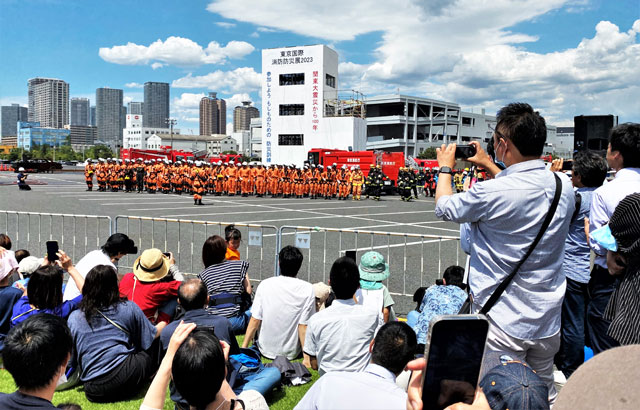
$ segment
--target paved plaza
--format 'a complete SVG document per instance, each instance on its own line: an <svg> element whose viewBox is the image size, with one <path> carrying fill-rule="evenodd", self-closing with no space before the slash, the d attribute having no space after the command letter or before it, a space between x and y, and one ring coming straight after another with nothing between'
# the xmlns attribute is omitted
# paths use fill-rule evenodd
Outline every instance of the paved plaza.
<svg viewBox="0 0 640 410"><path fill-rule="evenodd" d="M87 192L82 173L31 174L29 179L40 183L32 186L32 191L19 191L16 185L7 185L15 179L15 173L0 171L0 210L25 212L109 216L117 231L129 234L141 249L155 247L174 252L181 270L195 274L202 268L200 250L206 236L219 233L227 223L239 224L243 235L242 256L251 262L250 277L258 280L275 274L276 230L282 227L282 246L289 244L301 246L306 257L299 277L312 281L327 280L331 262L348 250L355 250L358 258L369 249L375 249L389 259L392 271L388 286L397 297L398 311L404 312L411 308L410 298L399 294L411 295L418 286L432 284L447 266L454 263L464 264L465 256L459 249L459 241L448 238L459 236L458 225L435 219L433 198L424 198L408 203L402 202L398 196L384 197L380 200L345 201L317 199L230 197L204 196L203 206L194 206L191 196L184 195L112 192ZM91 250L108 235L108 223L79 227L80 220L57 227L51 222L38 218L0 214L0 229L20 238L17 245L30 248L44 247L45 241L63 231L67 247L85 245ZM134 261L124 259L119 267L126 270ZM379 232L375 234L354 233L354 230ZM84 247L77 250L76 261L82 255ZM141 220L135 217L156 218L160 220ZM198 224L183 221L203 221L209 224ZM90 239L83 238L83 228Z"/></svg>

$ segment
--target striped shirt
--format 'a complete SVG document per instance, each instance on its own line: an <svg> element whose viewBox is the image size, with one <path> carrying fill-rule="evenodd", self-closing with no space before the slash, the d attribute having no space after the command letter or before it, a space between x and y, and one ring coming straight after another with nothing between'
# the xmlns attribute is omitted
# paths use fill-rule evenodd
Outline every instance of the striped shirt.
<svg viewBox="0 0 640 410"><path fill-rule="evenodd" d="M248 261L230 261L226 260L221 263L212 265L201 272L198 276L206 286L210 296L215 296L224 293L229 293L233 295L241 295L244 289L243 283L248 271L249 265ZM227 307L208 307L210 313L229 318L237 315L240 308L238 304Z"/></svg>
<svg viewBox="0 0 640 410"><path fill-rule="evenodd" d="M608 335L617 341L622 345L636 344L640 343L640 267L637 266L628 268L611 297L603 315L605 319L611 321L608 331Z"/></svg>

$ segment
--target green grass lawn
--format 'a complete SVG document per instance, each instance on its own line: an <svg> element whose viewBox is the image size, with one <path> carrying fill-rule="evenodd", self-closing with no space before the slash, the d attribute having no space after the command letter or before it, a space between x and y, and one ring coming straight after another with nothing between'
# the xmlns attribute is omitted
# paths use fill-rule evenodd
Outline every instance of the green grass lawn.
<svg viewBox="0 0 640 410"><path fill-rule="evenodd" d="M138 396L131 400L106 404L98 404L89 402L85 397L82 386L62 392L56 392L53 399L53 404L56 405L67 402L74 403L80 405L83 410L99 409L112 410L127 410L139 408L146 392L146 387L142 389ZM319 376L317 372L312 370L312 382L306 384L301 386L284 386L268 395L266 398L271 410L289 410L294 407ZM5 369L0 369L0 392L9 393L15 391L16 387L11 376ZM173 403L169 397L168 391L167 394L164 409L167 410L173 409ZM243 336L237 336L238 344L241 345L243 340ZM265 364L270 360L264 360Z"/></svg>

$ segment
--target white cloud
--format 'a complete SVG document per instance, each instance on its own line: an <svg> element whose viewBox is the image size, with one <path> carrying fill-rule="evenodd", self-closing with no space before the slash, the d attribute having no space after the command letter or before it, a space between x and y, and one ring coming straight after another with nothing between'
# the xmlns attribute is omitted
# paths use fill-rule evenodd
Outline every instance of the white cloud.
<svg viewBox="0 0 640 410"><path fill-rule="evenodd" d="M186 76L172 82L172 87L179 88L205 88L219 92L234 93L249 92L258 90L261 86L261 74L255 72L254 68L246 67L242 67L231 71L222 71L218 70L202 76L192 76L191 73Z"/></svg>
<svg viewBox="0 0 640 410"><path fill-rule="evenodd" d="M225 28L232 28L236 27L236 25L235 23L225 22L216 22L213 24L215 24L220 27Z"/></svg>
<svg viewBox="0 0 640 410"><path fill-rule="evenodd" d="M528 52L524 44L537 41L537 36L512 31L512 27L535 20L551 12L567 13L590 7L588 0L495 0L491 2L480 2L476 0L398 0L391 2L364 0L353 2L326 0L320 9L313 0L299 0L293 4L287 0L245 0L243 8L234 7L235 0L213 0L206 9L225 18L256 24L258 32L265 28L294 33L331 42L350 41L363 34L379 32L382 38L372 51L372 60L369 64L340 63L340 89L356 88L371 96L381 93L400 92L457 102L465 106L486 107L489 113L510 101L521 100L530 102L553 120L562 122L576 115L605 111L638 120L640 101L628 91L640 88L640 46L637 35L640 31L640 19L629 29L604 21L596 25L594 34L585 33L585 39L567 49L546 53Z"/></svg>
<svg viewBox="0 0 640 410"><path fill-rule="evenodd" d="M167 65L186 66L199 66L205 64L223 64L229 59L236 59L244 57L254 51L254 47L249 43L241 41L230 41L225 47L214 41L210 42L206 48L187 38L172 36L163 41L159 39L148 46L140 45L130 42L125 45L121 45L110 47L99 48L99 56L105 61L117 64L128 65L150 65L154 70Z"/></svg>
<svg viewBox="0 0 640 410"><path fill-rule="evenodd" d="M135 82L125 83L125 87L130 88L143 88L143 84L142 84Z"/></svg>
<svg viewBox="0 0 640 410"><path fill-rule="evenodd" d="M201 99L206 96L204 93L181 93L180 97L176 97L173 99L172 106L173 108L182 110L189 109L199 109L199 104Z"/></svg>
<svg viewBox="0 0 640 410"><path fill-rule="evenodd" d="M237 106L241 106L243 101L253 101L253 100L248 93L237 93L239 94L235 94L230 97L226 98L224 98L226 102L227 106L227 108L231 110L231 111Z"/></svg>

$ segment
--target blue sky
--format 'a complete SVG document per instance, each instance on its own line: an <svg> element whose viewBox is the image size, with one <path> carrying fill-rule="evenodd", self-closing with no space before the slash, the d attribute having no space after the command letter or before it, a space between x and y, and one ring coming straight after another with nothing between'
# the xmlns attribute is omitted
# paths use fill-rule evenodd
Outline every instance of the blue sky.
<svg viewBox="0 0 640 410"><path fill-rule="evenodd" d="M399 91L406 94L456 101L466 108L491 112L514 99L531 102L552 124L571 125L574 114L619 114L620 120L640 122L640 1L570 0L483 0L399 0L392 2L361 0L357 2L296 0L118 1L0 0L0 57L0 104L26 103L27 80L34 76L57 77L69 82L71 96L94 98L96 87L123 88L126 100L142 101L142 89L138 86L146 81L171 82L171 110L184 132L197 131L197 101L207 91L216 91L233 107L248 97L260 108L260 49L273 47L325 43L337 50L341 61L339 89L357 88L370 96Z"/></svg>

